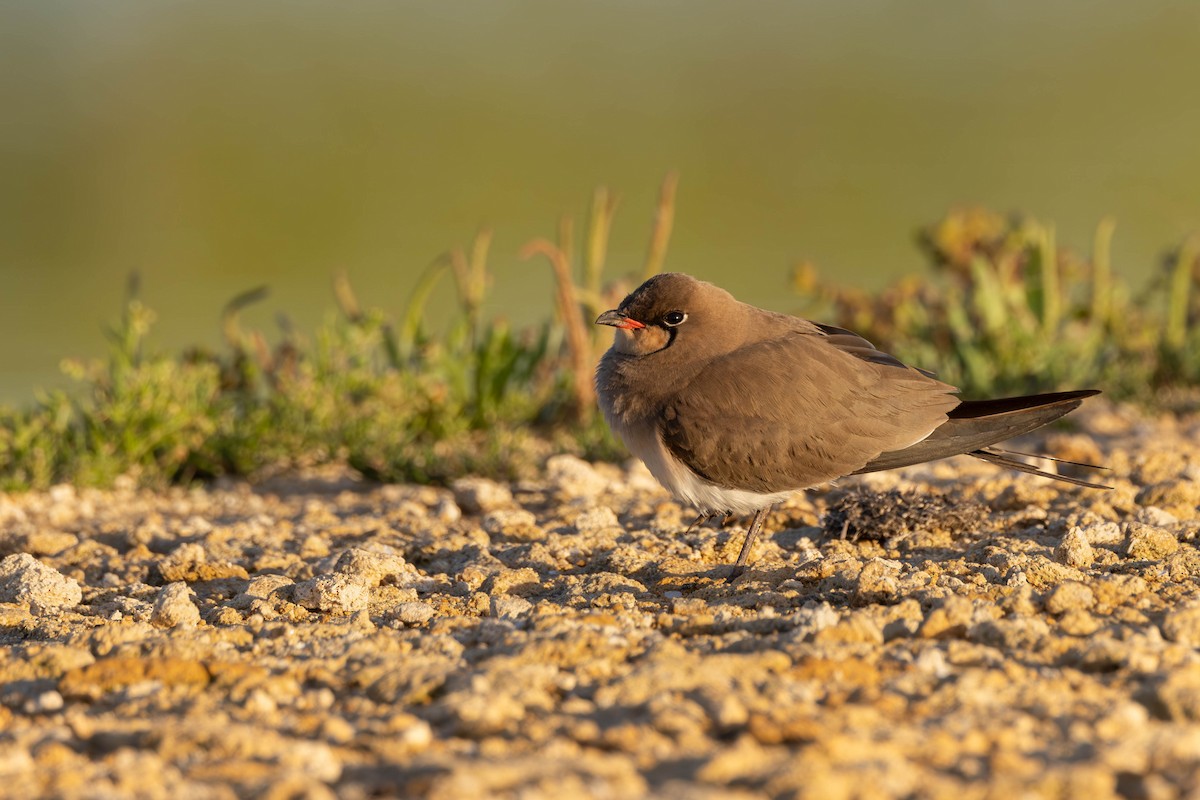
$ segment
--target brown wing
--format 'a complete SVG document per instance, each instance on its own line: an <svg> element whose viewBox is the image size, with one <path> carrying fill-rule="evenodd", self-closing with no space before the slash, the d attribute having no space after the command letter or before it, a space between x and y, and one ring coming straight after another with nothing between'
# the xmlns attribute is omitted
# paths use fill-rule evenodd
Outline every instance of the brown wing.
<svg viewBox="0 0 1200 800"><path fill-rule="evenodd" d="M661 428L666 447L698 474L717 485L765 493L804 488L855 472L884 452L907 447L937 428L959 401L950 394L954 388L927 376L874 349L865 340L829 342L824 335L796 332L779 339L747 346L713 361L662 410Z"/></svg>

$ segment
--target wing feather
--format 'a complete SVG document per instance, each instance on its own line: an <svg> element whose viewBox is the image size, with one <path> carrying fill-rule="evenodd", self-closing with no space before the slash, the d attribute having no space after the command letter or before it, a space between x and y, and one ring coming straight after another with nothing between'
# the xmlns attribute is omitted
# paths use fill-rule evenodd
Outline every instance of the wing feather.
<svg viewBox="0 0 1200 800"><path fill-rule="evenodd" d="M929 435L958 403L954 388L931 378L874 349L868 342L848 332L836 331L813 333L797 331L783 337L750 345L713 360L661 410L660 426L665 446L704 479L721 486L766 493L813 486L854 472L882 453L906 447Z"/></svg>

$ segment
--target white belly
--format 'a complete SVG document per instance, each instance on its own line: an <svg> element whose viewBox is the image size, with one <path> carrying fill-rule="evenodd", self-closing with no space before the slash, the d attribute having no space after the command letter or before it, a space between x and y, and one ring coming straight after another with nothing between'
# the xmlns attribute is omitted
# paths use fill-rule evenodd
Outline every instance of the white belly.
<svg viewBox="0 0 1200 800"><path fill-rule="evenodd" d="M655 427L651 425L624 426L610 417L609 424L636 456L642 460L656 480L676 498L703 512L745 515L773 505L789 497L795 490L764 494L745 490L719 487L700 477L670 453L663 443Z"/></svg>

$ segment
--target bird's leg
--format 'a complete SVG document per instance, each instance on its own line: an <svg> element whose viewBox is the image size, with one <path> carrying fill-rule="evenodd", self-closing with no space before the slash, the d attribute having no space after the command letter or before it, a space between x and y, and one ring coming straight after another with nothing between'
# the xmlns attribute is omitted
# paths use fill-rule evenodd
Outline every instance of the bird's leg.
<svg viewBox="0 0 1200 800"><path fill-rule="evenodd" d="M694 522L685 530L684 535L690 534L696 529L702 526L716 515L714 512L701 512Z"/></svg>
<svg viewBox="0 0 1200 800"><path fill-rule="evenodd" d="M732 582L743 574L752 547L762 527L770 508L769 506L756 511L749 528L733 570L727 578L726 583Z"/></svg>

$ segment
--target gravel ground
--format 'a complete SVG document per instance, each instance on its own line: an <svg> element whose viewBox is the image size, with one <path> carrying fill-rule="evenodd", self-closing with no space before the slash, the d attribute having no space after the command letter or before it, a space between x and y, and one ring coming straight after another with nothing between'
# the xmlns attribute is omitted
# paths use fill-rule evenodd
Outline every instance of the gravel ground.
<svg viewBox="0 0 1200 800"><path fill-rule="evenodd" d="M1200 422L1090 403L1067 429L1022 443L1062 457L1108 463L1112 492L1080 489L958 458L800 495L774 512L745 577L725 584L746 520L684 532L694 513L669 499L644 471L554 457L539 480L509 485L467 478L450 489L372 485L337 471L166 491L53 491L0 497L0 793L13 797L609 797L613 798L1200 797L1200 551Z"/></svg>

